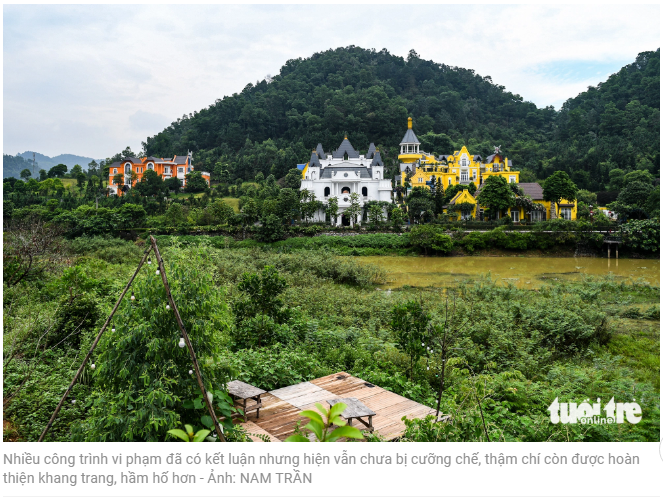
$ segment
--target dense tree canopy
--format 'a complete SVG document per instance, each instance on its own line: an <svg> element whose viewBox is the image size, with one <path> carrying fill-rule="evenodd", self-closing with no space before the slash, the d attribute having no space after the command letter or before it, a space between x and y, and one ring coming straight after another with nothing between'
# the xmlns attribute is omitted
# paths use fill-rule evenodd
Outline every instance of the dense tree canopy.
<svg viewBox="0 0 663 497"><path fill-rule="evenodd" d="M355 146L363 150L373 141L380 148L391 175L408 115L413 116L415 129L425 151L447 154L465 143L475 154L489 155L494 144L500 144L525 177L544 179L557 170L565 170L579 187L595 191L606 189L611 180L610 171L618 167L627 172L638 169L659 175L659 71L660 51L645 52L606 81L568 100L558 112L552 107L540 108L473 71L421 59L413 50L406 59L391 54L386 50L376 51L350 46L287 61L278 75L246 86L242 92L218 100L207 108L184 116L144 143L145 153L167 157L193 149L198 161L218 179L221 173L250 180L259 172L282 177L297 163L305 162L318 141L328 150L337 147L347 132Z"/></svg>

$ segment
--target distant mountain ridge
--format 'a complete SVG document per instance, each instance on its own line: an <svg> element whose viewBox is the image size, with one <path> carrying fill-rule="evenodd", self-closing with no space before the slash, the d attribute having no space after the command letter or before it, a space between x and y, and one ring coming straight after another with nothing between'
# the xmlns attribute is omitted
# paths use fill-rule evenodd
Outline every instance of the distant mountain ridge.
<svg viewBox="0 0 663 497"><path fill-rule="evenodd" d="M72 154L61 154L54 157L50 157L34 151L36 161L35 174L38 178L38 171L41 169L47 170L59 164L65 164L69 171L76 164L80 165L84 170L87 170L87 166L93 159L89 157L80 156ZM32 171L33 167L33 151L27 151L13 156L7 154L3 154L3 178L12 177L19 178L20 172L26 168ZM103 159L94 159L98 163Z"/></svg>
<svg viewBox="0 0 663 497"><path fill-rule="evenodd" d="M87 166L94 158L81 156L73 154L63 154L53 157L49 157L43 154L34 151L36 160L40 169L45 169L47 170L56 165L61 164L65 164L70 169L77 164L81 166L85 170L87 170ZM31 162L33 157L33 151L28 151L18 154L20 156ZM94 159L98 162L101 159Z"/></svg>

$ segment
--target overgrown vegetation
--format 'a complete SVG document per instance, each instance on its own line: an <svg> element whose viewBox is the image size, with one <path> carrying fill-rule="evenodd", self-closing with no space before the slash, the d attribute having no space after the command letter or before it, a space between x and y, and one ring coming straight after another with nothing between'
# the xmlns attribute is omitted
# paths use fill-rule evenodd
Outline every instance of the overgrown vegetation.
<svg viewBox="0 0 663 497"><path fill-rule="evenodd" d="M175 296L195 345L210 391L219 390L228 378L239 379L269 390L343 371L434 408L439 400L446 423L432 423L431 419L408 422L407 440L549 440L659 440L659 288L607 278L590 278L580 283L550 281L537 291L520 290L484 279L450 288L404 289L387 293L374 290L386 276L378 269L318 250L281 252L256 248L217 249L208 243L183 244L175 237L159 241ZM36 440L101 324L140 257L140 249L127 242L117 244L127 257L100 259L106 239L77 239L64 261L4 291L4 377L5 413L20 440ZM165 308L165 295L152 270L143 271L134 285L136 302L125 302L94 356L95 371L88 368L64 409L49 434L51 440L165 440L167 431L187 424L205 429L199 413L185 406L198 396L186 354L177 346L178 330ZM573 402L598 397L626 401L636 397L643 410L643 420L635 425L585 426L551 425L546 409L557 396ZM421 309L424 354L417 353L419 335L409 337L404 318L415 301ZM453 328L453 345L440 353L444 326ZM59 345L62 332L77 334L65 347ZM455 316L450 319L448 299L455 300ZM445 359L443 390L439 376ZM239 431L234 440L248 440Z"/></svg>

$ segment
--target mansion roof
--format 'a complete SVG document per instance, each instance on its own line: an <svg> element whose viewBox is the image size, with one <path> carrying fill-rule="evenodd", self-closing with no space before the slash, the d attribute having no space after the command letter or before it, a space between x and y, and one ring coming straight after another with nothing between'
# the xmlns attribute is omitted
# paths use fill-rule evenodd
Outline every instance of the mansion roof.
<svg viewBox="0 0 663 497"><path fill-rule="evenodd" d="M530 197L534 200L543 200L543 189L539 183L518 183L518 186L523 189L524 194Z"/></svg>
<svg viewBox="0 0 663 497"><path fill-rule="evenodd" d="M347 137L345 138L339 147L336 151L332 152L332 158L343 158L347 152L348 158L359 158L359 154L353 147Z"/></svg>
<svg viewBox="0 0 663 497"><path fill-rule="evenodd" d="M367 179L372 179L372 170L366 167L356 166L348 162L344 162L339 165L330 166L323 169L320 176L320 179L330 179L336 177L346 177L343 175L347 174L350 180L354 178Z"/></svg>
<svg viewBox="0 0 663 497"><path fill-rule="evenodd" d="M408 128L402 140L401 141L400 145L409 144L414 144L419 145L420 143L418 139L414 133L412 129Z"/></svg>

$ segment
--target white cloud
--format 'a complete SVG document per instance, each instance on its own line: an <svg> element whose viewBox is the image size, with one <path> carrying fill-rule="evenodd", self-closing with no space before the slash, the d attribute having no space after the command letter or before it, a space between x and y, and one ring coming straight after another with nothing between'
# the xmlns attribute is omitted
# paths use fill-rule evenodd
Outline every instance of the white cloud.
<svg viewBox="0 0 663 497"><path fill-rule="evenodd" d="M659 48L659 5L631 6L453 6L449 5L325 6L57 6L4 6L4 150L9 153L31 149L50 155L73 153L101 158L129 146L139 151L141 142L178 118L213 103L215 99L241 91L246 84L276 73L289 58L307 57L318 51L350 45L387 50L404 58L412 47L424 58L471 69L540 106L559 105L633 60L639 52Z"/></svg>

